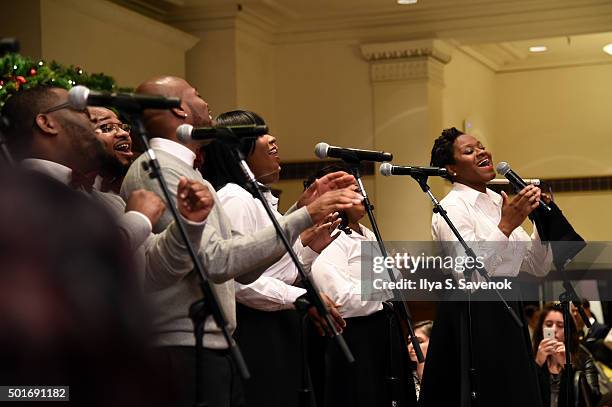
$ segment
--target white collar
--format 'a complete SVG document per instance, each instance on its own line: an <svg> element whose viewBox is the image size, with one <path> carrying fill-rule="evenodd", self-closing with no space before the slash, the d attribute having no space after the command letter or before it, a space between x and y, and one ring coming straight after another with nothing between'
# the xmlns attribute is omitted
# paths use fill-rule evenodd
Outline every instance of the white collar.
<svg viewBox="0 0 612 407"><path fill-rule="evenodd" d="M22 161L21 164L24 168L40 172L53 178L66 185L70 184L72 177L72 169L59 163L47 160L35 158L27 158Z"/></svg>
<svg viewBox="0 0 612 407"><path fill-rule="evenodd" d="M168 139L160 138L152 138L150 141L150 147L156 149L161 150L165 152L174 156L184 162L191 167L193 167L196 156L195 153L183 145Z"/></svg>
<svg viewBox="0 0 612 407"><path fill-rule="evenodd" d="M471 205L475 205L476 201L479 197L487 197L491 200L497 205L501 205L503 200L501 196L495 192L487 188L486 189L486 193L483 193L464 184L458 182L454 182L452 189L462 195L467 196L467 200Z"/></svg>

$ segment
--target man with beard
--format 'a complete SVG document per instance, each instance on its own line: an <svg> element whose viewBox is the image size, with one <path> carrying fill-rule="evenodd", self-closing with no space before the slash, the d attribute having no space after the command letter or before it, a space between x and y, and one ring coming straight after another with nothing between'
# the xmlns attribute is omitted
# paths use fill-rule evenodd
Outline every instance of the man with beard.
<svg viewBox="0 0 612 407"><path fill-rule="evenodd" d="M155 193L143 190L133 191L124 202L119 196L95 191L83 180L84 174L100 171L105 152L103 146L96 137L93 122L88 109L78 111L71 108L66 90L59 88L38 87L22 91L9 98L1 113L10 121L6 133L7 145L15 157L22 162L23 167L43 173L67 185L84 192L89 192L89 196L100 203L113 214L131 252L138 272L147 286L163 284L172 273L186 273L194 267L176 226L173 222L154 236L151 231L165 211L165 204ZM200 183L183 178L176 184L179 210L185 221L187 231L193 245L197 247L200 243L205 220L214 204L207 188Z"/></svg>
<svg viewBox="0 0 612 407"><path fill-rule="evenodd" d="M132 150L132 140L130 134L130 126L120 121L114 111L103 107L90 107L89 110L96 127L96 136L102 143L106 152L104 162L99 173L95 179L94 188L103 192L108 192L119 194L122 181L130 165L134 158L134 153Z"/></svg>
<svg viewBox="0 0 612 407"><path fill-rule="evenodd" d="M231 222L219 204L214 192L215 205L209 216L200 248L201 259L219 299L220 305L227 318L230 332L236 328L234 279L244 284L251 283L284 255L285 249L272 225L249 235L232 234ZM199 275L191 274L177 276L174 283L156 293L158 307L154 311L160 323L154 327L157 338L159 370L166 380L167 405L193 406L195 390L195 342L188 313L189 306L199 298ZM177 126L187 123L195 127L210 126L212 122L207 104L193 87L183 79L175 77L158 77L145 82L136 89L138 93L181 98L181 107L163 111L146 109L143 116L147 133L151 136L150 145L155 152L171 191L182 176L196 179L213 189L194 167L196 153L203 145L199 140L182 146L176 135ZM211 407L239 406L243 402L240 381L219 327L210 317L205 324L204 346L201 363L204 367L202 384L207 405ZM278 221L292 245L302 231L320 222L329 214L360 203L362 199L359 195L345 188L355 182L353 177L345 173L339 173L325 179L320 186L335 190L324 193L305 195L293 211ZM157 186L142 169L140 156L129 168L120 192L124 196L139 188L158 190ZM164 228L171 219L163 215L156 228Z"/></svg>

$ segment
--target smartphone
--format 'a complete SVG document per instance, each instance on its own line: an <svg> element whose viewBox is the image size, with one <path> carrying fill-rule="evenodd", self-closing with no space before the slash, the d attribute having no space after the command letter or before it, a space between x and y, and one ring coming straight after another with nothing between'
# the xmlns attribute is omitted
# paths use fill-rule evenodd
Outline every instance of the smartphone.
<svg viewBox="0 0 612 407"><path fill-rule="evenodd" d="M543 338L546 339L555 339L555 328L553 327L543 327Z"/></svg>

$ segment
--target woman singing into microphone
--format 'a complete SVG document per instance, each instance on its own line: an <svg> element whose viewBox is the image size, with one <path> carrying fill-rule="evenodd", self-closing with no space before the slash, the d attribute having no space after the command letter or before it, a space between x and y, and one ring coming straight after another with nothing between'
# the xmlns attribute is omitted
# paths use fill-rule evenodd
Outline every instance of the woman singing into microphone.
<svg viewBox="0 0 612 407"><path fill-rule="evenodd" d="M441 302L432 333L419 401L426 407L453 406L476 406L541 407L536 368L526 324L520 329L501 302L467 301L463 302ZM549 271L552 261L552 251L540 241L537 231L530 237L521 226L529 214L540 204L540 190L530 184L511 200L503 191L501 196L485 187L495 176L491 153L477 139L454 128L443 131L433 144L430 165L447 168L453 189L441 202L449 217L469 246L475 250L477 256L482 256L484 265L491 277L516 277L521 270L541 277ZM435 213L432 219L432 238L440 242L458 242L456 237L440 215ZM456 243L451 250L454 256L465 256L462 247ZM520 302L509 302L517 315L522 316ZM476 402L472 403L471 391L476 391ZM475 299L481 292L468 293ZM470 364L476 373L469 375ZM482 279L474 273L471 280ZM448 251L449 245L443 245Z"/></svg>

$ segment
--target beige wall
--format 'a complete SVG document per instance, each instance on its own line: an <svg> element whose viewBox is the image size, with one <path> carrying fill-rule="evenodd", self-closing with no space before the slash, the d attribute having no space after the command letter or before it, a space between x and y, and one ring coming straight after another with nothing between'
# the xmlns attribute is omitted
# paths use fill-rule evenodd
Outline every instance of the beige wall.
<svg viewBox="0 0 612 407"><path fill-rule="evenodd" d="M120 85L134 86L148 77L161 74L183 75L200 90L212 107L215 114L239 107L257 111L267 119L280 144L280 154L284 161L314 160L313 147L320 141L342 146L388 149L395 153L398 164L427 164L433 139L444 126L462 127L465 119L473 124L473 132L493 151L495 159L508 161L522 176L543 178L611 174L612 87L608 86L612 71L612 64L546 69L508 73L496 73L455 48L451 60L444 68L444 87L432 92L428 87L412 85L400 87L390 83L376 90L370 79L370 64L363 59L358 40L316 41L296 43L274 43L274 37L256 36L244 22L193 29L190 34L127 10L105 0L29 0L12 5L12 12L0 15L0 35L15 35L22 39L24 53L80 66L91 72L103 72L114 76ZM428 236L429 203L412 180L368 177L367 186L373 201L378 201L377 215L384 225L383 235L398 239L406 228L393 225L412 202L419 202L419 214L423 219L407 236ZM556 193L556 199L580 233L590 239L612 239L609 217L598 212L612 206L612 192ZM299 180L279 184L284 190L282 206L297 197L302 188ZM448 189L440 180L430 180L437 196L442 197ZM393 190L410 190L408 201L395 199ZM406 101L401 108L392 111L397 100ZM427 108L427 115L417 109Z"/></svg>
<svg viewBox="0 0 612 407"><path fill-rule="evenodd" d="M236 50L236 72L237 96L236 107L254 111L262 115L271 128L272 133L276 132L277 128L275 96L275 75L276 71L275 60L275 47L248 31L239 29L237 33Z"/></svg>
<svg viewBox="0 0 612 407"><path fill-rule="evenodd" d="M41 26L40 22L41 18L40 0L24 0L17 2L11 2L10 8L3 7L3 11L0 14L0 38L10 37L17 38L20 42L21 50L21 54L36 59L40 58L42 54L41 49Z"/></svg>
<svg viewBox="0 0 612 407"><path fill-rule="evenodd" d="M494 142L497 160L507 160L519 174L525 177L568 177L612 174L612 87L608 85L612 73L612 64L606 64L501 74L496 77L497 106ZM579 233L589 240L612 240L612 214L608 211L612 206L612 190L603 192L561 193L555 195L557 202Z"/></svg>
<svg viewBox="0 0 612 407"><path fill-rule="evenodd" d="M369 80L369 65L360 57L359 43L340 41L333 42L280 45L276 47L275 119L274 128L283 144L281 153L283 160L294 161L314 159L314 145L323 141L333 145L373 148L372 90Z"/></svg>
<svg viewBox="0 0 612 407"><path fill-rule="evenodd" d="M196 88L209 104L213 115L237 108L236 57L235 45L236 36L233 28L220 28L218 29L193 32L200 40L187 54L186 79Z"/></svg>
<svg viewBox="0 0 612 407"><path fill-rule="evenodd" d="M504 152L504 159L526 177L561 177L612 174L612 130L612 87L609 82L612 77L612 68L612 64L540 70L516 73L499 74L496 78L497 92L497 102L495 147Z"/></svg>
<svg viewBox="0 0 612 407"><path fill-rule="evenodd" d="M195 38L172 27L163 24L103 0L89 0L84 2L75 0L41 0L42 57L48 60L54 59L63 63L77 65L90 72L101 72L113 76L120 86L136 86L149 77L166 74L185 76L185 51L195 44Z"/></svg>
<svg viewBox="0 0 612 407"><path fill-rule="evenodd" d="M473 126L471 133L482 141L488 148L495 149L494 145L496 133L494 133L495 122L496 86L496 75L489 69L465 54L455 47L451 60L445 67L444 73L445 77L445 85L443 103L443 120L445 128L454 126L463 131L464 121L470 121Z"/></svg>

